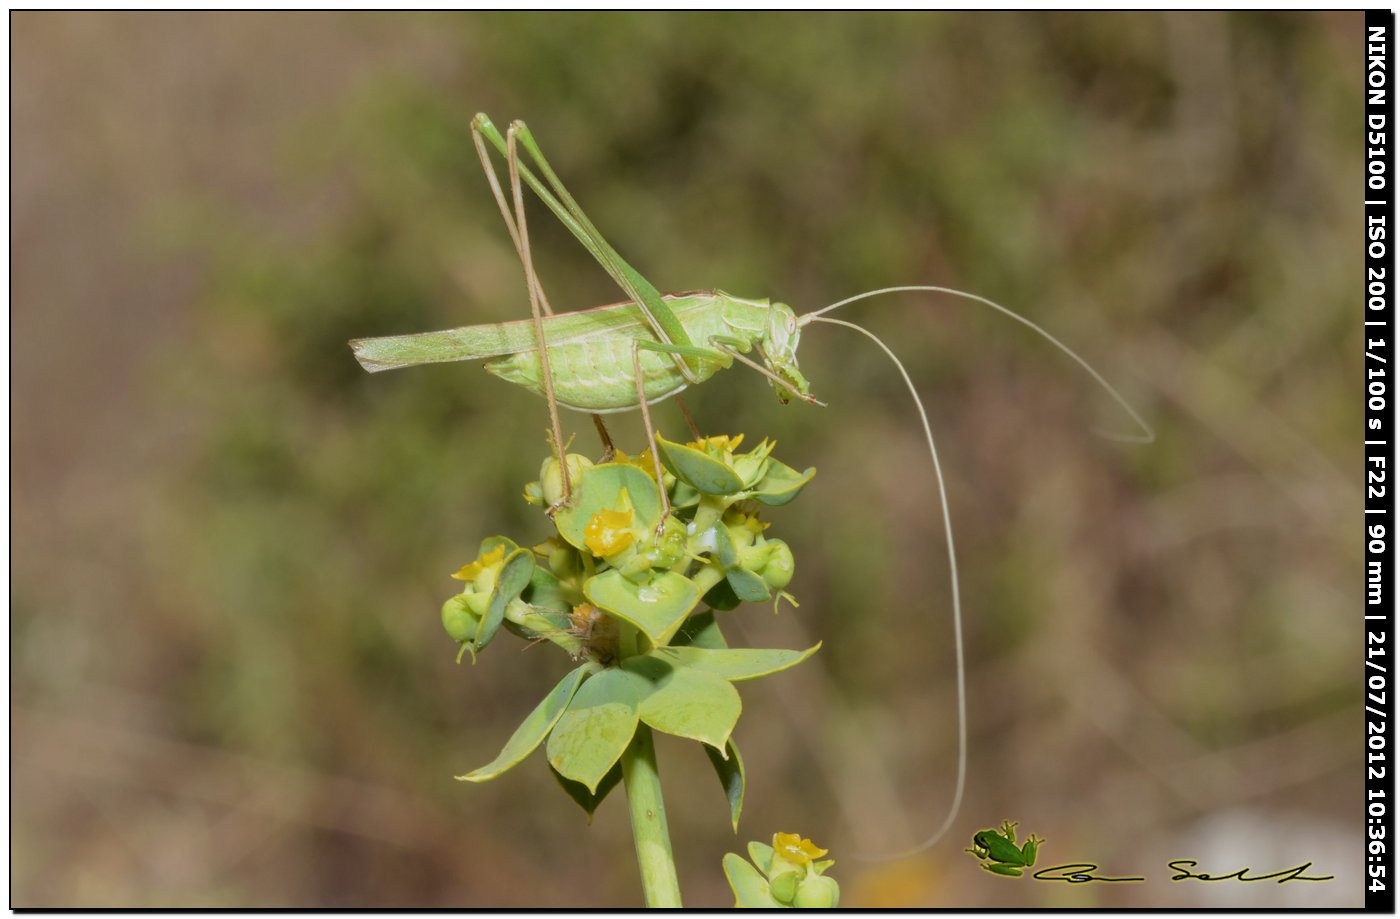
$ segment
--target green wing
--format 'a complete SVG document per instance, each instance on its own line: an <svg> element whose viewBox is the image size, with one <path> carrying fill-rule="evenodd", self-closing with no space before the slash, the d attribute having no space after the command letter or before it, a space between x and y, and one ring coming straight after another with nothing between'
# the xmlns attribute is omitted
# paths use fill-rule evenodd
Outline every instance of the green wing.
<svg viewBox="0 0 1400 919"><path fill-rule="evenodd" d="M368 372L375 372L423 364L469 360L483 360L533 350L537 347L533 318L502 323L476 325L434 332L353 340L349 343L357 359ZM546 316L543 320L546 344L551 346L610 336L655 338L635 302L627 301L574 312ZM713 291L663 295L662 299L679 314L694 313L712 305L721 297Z"/></svg>

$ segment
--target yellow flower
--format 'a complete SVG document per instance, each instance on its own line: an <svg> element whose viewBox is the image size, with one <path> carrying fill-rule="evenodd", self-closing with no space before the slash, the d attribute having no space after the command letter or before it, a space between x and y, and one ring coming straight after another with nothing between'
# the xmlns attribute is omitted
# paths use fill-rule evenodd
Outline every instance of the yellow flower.
<svg viewBox="0 0 1400 919"><path fill-rule="evenodd" d="M773 847L777 856L797 865L805 866L827 854L828 850L819 848L810 839L802 838L799 834L779 833L774 834Z"/></svg>
<svg viewBox="0 0 1400 919"><path fill-rule="evenodd" d="M482 555L476 560L464 566L451 576L455 579L471 582L475 580L483 572L502 562L506 551L506 546L501 544Z"/></svg>
<svg viewBox="0 0 1400 919"><path fill-rule="evenodd" d="M766 438L753 449L743 454L736 453L744 440L744 434L732 435L715 435L690 442L687 446L703 453L708 457L723 464L739 478L745 487L754 485L761 479L768 466L768 459L776 443Z"/></svg>
<svg viewBox="0 0 1400 919"><path fill-rule="evenodd" d="M731 453L739 447L745 437L743 433L736 435L716 435L690 442L688 446L698 450L714 449L724 453Z"/></svg>
<svg viewBox="0 0 1400 919"><path fill-rule="evenodd" d="M619 450L615 452L613 462L635 466L639 468L655 481L656 475L655 466L652 456L652 452L649 448L634 456L630 455L623 451Z"/></svg>
<svg viewBox="0 0 1400 919"><path fill-rule="evenodd" d="M614 555L628 547L634 539L634 534L631 528L634 516L629 501L624 510L601 510L592 516L585 528L585 545L596 557L606 557Z"/></svg>

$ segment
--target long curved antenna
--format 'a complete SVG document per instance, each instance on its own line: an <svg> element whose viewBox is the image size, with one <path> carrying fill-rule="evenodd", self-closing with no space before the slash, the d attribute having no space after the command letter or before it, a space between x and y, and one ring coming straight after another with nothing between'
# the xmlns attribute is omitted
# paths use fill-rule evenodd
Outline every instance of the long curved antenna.
<svg viewBox="0 0 1400 919"><path fill-rule="evenodd" d="M1141 430L1141 434L1120 434L1094 429L1102 436L1115 441L1147 444L1153 442L1156 436L1152 428L1114 387L1110 384L1086 361L1054 335L1033 321L1008 308L981 296L960 290L939 286L920 285L888 287L862 293L798 317L799 326L805 325L827 313L854 302L885 294L901 292L921 292L944 293L974 301L990 307L1032 329L1070 357L1102 387L1132 419Z"/></svg>
<svg viewBox="0 0 1400 919"><path fill-rule="evenodd" d="M889 347L875 334L856 324L811 313L801 318L846 327L859 332L875 342L896 366L915 403L925 432L937 483L948 555L955 644L958 718L958 758L956 783L952 804L941 826L925 841L910 849L877 856L854 854L856 859L868 861L888 861L912 856L936 844L950 828L960 809L965 788L967 757L967 725L966 686L960 591L952 525L946 488L930 424L922 401L910 377L902 363Z"/></svg>

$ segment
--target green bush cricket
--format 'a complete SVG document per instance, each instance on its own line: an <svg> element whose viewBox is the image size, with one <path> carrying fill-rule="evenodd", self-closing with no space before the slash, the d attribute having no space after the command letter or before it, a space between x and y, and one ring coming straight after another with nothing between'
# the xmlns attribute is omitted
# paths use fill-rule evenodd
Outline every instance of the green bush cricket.
<svg viewBox="0 0 1400 919"><path fill-rule="evenodd" d="M532 318L432 332L352 340L356 359L370 372L441 362L484 359L490 373L543 395L548 403L554 446L563 480L562 506L570 504L571 491L558 406L592 414L608 453L612 448L600 415L640 409L659 483L663 475L648 406L672 397L740 361L767 378L784 404L794 398L820 406L798 366L796 353L802 328L814 321L849 327L872 339L896 365L919 412L936 479L948 552L957 672L959 751L954 799L942 826L913 852L934 845L950 827L960 807L966 776L966 707L960 593L947 495L927 414L913 382L892 350L870 330L823 314L866 298L897 292L944 293L981 303L1027 326L1068 355L1103 387L1140 427L1142 434L1117 438L1150 443L1153 431L1124 398L1083 358L1038 324L986 298L946 287L923 285L889 287L862 293L799 316L785 303L736 297L716 290L663 294L619 255L598 231L552 169L525 123L515 120L503 137L484 113L472 120L473 140L494 197L522 264ZM622 289L626 301L568 313L554 313L534 269L525 215L523 185L528 185ZM506 158L510 194L507 200L486 144ZM670 509L665 487L660 488L663 526ZM538 174L519 160L518 148L523 146ZM682 402L681 408L698 439L699 433Z"/></svg>
<svg viewBox="0 0 1400 919"><path fill-rule="evenodd" d="M488 371L544 395L549 402L556 453L565 472L564 493L567 504L570 492L557 406L598 414L641 408L649 440L655 441L647 405L674 395L739 360L769 377L785 402L792 396L815 403L795 361L799 322L790 307L710 291L664 296L618 254L596 229L556 175L523 122L513 122L504 138L483 113L472 121L473 138L490 185L524 268L532 309L532 320L465 327L439 332L352 341L356 358L371 372L426 363L491 358ZM577 312L554 315L534 270L523 203L522 178L620 286L630 300ZM513 208L506 202L484 141L506 155ZM549 186L518 160L517 145L523 146ZM743 356L756 349L762 364Z"/></svg>

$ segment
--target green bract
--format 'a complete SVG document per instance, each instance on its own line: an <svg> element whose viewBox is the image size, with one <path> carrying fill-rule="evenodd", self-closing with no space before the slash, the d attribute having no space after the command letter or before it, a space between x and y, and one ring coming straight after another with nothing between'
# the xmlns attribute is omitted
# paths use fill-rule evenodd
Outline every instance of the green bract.
<svg viewBox="0 0 1400 919"><path fill-rule="evenodd" d="M526 500L552 510L555 534L529 549L501 536L484 540L475 559L455 574L466 586L442 606L443 627L475 658L502 627L526 639L551 641L579 662L526 718L493 762L458 778L474 782L490 780L514 767L543 743L550 767L562 788L591 815L621 777L620 760L640 726L700 742L716 768L736 830L744 796L744 769L732 734L743 707L734 683L774 674L799 663L817 650L729 649L712 611L780 596L794 574L793 555L784 541L766 538L767 523L757 519L762 506L786 504L811 480L815 470L800 473L772 458L773 444L767 440L748 453L735 453L743 437L719 436L680 445L656 438L672 513L663 523L661 497L650 452L595 464L580 455L568 455L570 501L561 505L564 488L557 459L545 460L540 479L525 486Z"/></svg>
<svg viewBox="0 0 1400 919"><path fill-rule="evenodd" d="M700 591L693 581L671 571L655 573L643 584L626 579L618 570L609 570L590 578L584 585L585 596L596 606L642 631L653 644L662 644L675 630L700 600Z"/></svg>

